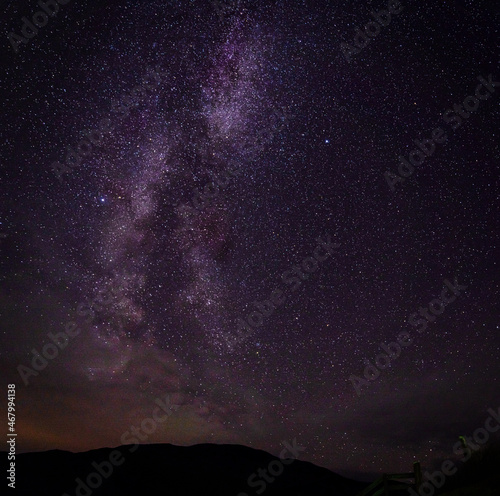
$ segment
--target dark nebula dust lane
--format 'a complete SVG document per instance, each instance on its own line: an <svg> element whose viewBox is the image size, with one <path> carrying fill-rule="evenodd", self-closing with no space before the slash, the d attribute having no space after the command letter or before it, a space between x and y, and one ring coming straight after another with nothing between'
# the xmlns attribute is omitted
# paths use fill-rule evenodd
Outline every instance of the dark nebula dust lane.
<svg viewBox="0 0 500 496"><path fill-rule="evenodd" d="M169 397L178 410L145 441L186 445L201 443L239 443L278 454L282 441L296 438L304 448L303 459L347 475L407 471L416 459L428 464L452 456L457 437L482 425L488 408L498 409L499 334L498 313L498 125L499 121L498 10L487 2L402 3L373 37L359 35L388 2L352 4L345 1L279 2L125 1L94 5L86 0L64 4L32 38L11 42L39 7L29 2L5 2L0 6L2 33L1 112L2 200L0 210L0 368L3 379L18 386L19 451L62 449L77 451L121 444L122 433L150 414L157 398ZM33 369L34 356L60 332L69 336L66 346L40 370ZM374 364L388 343L398 343L399 353L385 368Z"/></svg>

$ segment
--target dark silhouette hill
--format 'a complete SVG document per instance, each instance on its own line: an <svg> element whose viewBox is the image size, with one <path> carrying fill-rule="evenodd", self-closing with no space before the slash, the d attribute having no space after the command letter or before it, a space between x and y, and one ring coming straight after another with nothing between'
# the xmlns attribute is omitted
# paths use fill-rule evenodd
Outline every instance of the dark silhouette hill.
<svg viewBox="0 0 500 496"><path fill-rule="evenodd" d="M1 494L12 494L27 496L153 496L157 495L182 496L198 495L211 496L252 496L258 494L270 496L354 496L366 483L351 480L308 462L297 459L284 466L282 473L276 476L270 475L280 470L279 458L266 452L239 445L226 445L204 444L185 447L166 444L149 444L136 447L132 445L115 448L104 448L81 453L74 453L58 450L34 453L25 453L16 456L16 491L11 490L3 484ZM5 451L2 455L2 471L7 469L7 457ZM249 477L255 474L251 480L252 488L248 482ZM117 467L110 461L121 462Z"/></svg>

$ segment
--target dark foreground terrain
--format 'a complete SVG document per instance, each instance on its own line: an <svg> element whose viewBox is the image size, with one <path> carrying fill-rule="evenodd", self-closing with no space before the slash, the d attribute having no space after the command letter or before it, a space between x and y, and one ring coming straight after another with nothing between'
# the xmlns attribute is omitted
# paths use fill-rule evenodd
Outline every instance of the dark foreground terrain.
<svg viewBox="0 0 500 496"><path fill-rule="evenodd" d="M39 496L140 496L168 495L173 496L208 495L219 496L240 496L262 494L266 496L353 496L367 484L347 479L326 469L298 459L285 466L275 457L266 452L238 445L218 445L206 444L184 447L167 444L140 445L139 447L123 446L114 449L106 448L80 453L72 453L58 450L36 453L21 454L16 456L15 491L7 487L7 480L3 480L0 494ZM6 473L6 453L2 453L2 472ZM276 476L270 474L279 472L283 466L282 473Z"/></svg>

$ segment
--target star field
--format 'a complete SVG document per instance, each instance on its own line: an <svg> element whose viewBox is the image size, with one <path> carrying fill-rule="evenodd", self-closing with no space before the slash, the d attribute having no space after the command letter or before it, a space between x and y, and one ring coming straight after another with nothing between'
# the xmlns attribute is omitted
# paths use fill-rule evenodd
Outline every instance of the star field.
<svg viewBox="0 0 500 496"><path fill-rule="evenodd" d="M498 8L491 2L401 2L402 10L348 62L340 44L354 44L355 36L387 2L312 1L306 2L243 0L239 2L158 1L69 2L15 54L7 35L21 30L23 16L31 18L38 6L29 2L4 2L2 9L2 191L0 215L1 372L6 381L18 384L19 450L69 449L77 451L120 444L121 434L150 413L156 398L168 394L179 409L147 441L186 445L206 442L243 444L276 453L282 440L296 437L305 449L302 458L342 474L369 478L369 473L408 471L416 459L424 465L451 456L456 437L483 424L487 408L498 408L499 337L498 300L499 115ZM73 321L82 331L25 385L17 366L31 367L34 347L39 352L49 340L48 333L61 333ZM350 377L363 377L365 366L404 330L413 340L358 396ZM419 333L408 318L439 296L446 282L456 279L467 288ZM407 157L439 127L447 136L391 189L386 172L398 174L399 156ZM475 111L467 111L466 98L490 75L493 82ZM264 314L274 290L284 299L256 326L248 324L249 315ZM445 113L458 104L469 114L457 128ZM235 343L243 319L254 331ZM67 154L80 153L80 164L70 168ZM337 247L326 250L327 239Z"/></svg>

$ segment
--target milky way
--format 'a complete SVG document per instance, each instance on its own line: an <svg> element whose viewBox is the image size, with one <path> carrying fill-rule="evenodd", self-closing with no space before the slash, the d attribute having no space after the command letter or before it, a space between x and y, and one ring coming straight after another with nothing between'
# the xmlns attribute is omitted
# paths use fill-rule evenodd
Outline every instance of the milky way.
<svg viewBox="0 0 500 496"><path fill-rule="evenodd" d="M500 87L492 86L489 96L454 130L442 115L474 92L482 77L500 78L493 37L498 34L498 9L487 4L463 7L451 2L408 4L349 61L341 50L370 19L370 10L387 8L383 2L355 5L340 1L288 2L112 2L97 6L74 0L15 53L6 35L22 30L22 16L32 17L34 5L7 1L3 6L3 91L1 244L2 376L19 386L19 448L26 451L57 448L80 450L120 444L121 434L149 414L156 398L168 394L179 409L146 442L194 443L235 442L278 453L282 440L297 438L306 449L302 458L345 474L406 471L417 458L426 463L449 457L456 437L481 425L486 409L498 407L498 132ZM48 333L60 333L73 321L82 329L46 367L24 385L17 366L30 366L34 352L49 342ZM407 319L439 295L445 281L457 278L468 288L419 335ZM363 377L365 366L404 330L413 341L359 396L349 377ZM392 189L385 172L398 173L399 156L407 157L438 126L447 132L447 140ZM243 320L263 307L276 289L284 298L246 337L233 344ZM334 239L336 249L308 273L319 239ZM87 132L103 126L113 127L93 143ZM80 165L67 163L69 150L80 150Z"/></svg>

